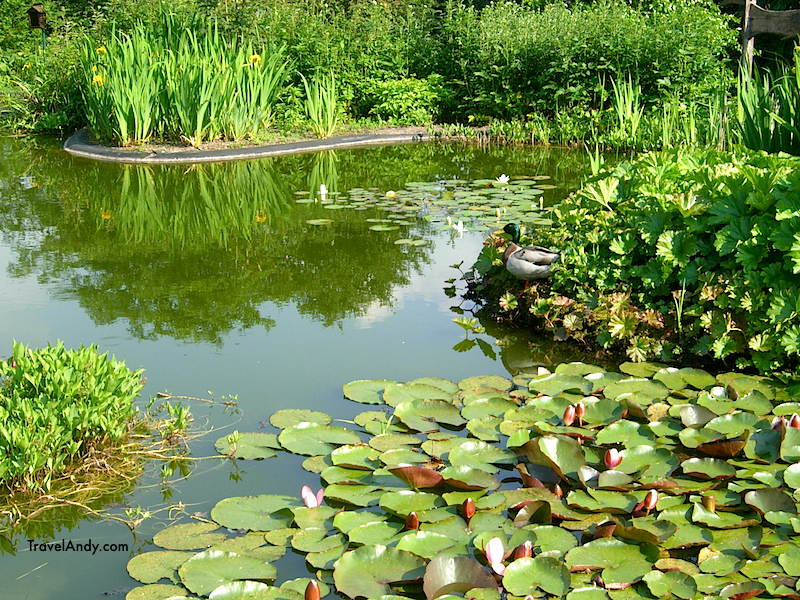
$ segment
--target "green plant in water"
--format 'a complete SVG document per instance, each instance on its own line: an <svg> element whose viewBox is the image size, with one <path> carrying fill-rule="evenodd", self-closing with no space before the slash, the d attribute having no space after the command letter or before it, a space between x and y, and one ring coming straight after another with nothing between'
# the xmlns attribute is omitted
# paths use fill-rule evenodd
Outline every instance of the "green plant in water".
<svg viewBox="0 0 800 600"><path fill-rule="evenodd" d="M131 371L122 363L99 353L94 346L68 350L62 343L36 350L15 342L10 359L0 361L0 483L8 489L25 488L35 491L47 490L53 477L72 461L86 455L94 446L121 440L128 431L135 412L133 401L142 389L142 371Z"/></svg>
<svg viewBox="0 0 800 600"><path fill-rule="evenodd" d="M800 487L800 417L795 415L797 390L764 378L732 373L713 375L695 368L670 368L654 363L624 363L616 373L585 363L570 363L509 378L494 375L470 377L457 382L430 376L403 383L386 380L356 380L343 386L344 396L371 409L356 415L349 428L332 424L332 417L316 410L284 409L269 417L278 432L241 434L232 458L268 458L284 451L307 457L302 467L320 476L322 490L309 481L298 495L265 494L221 499L211 511L211 520L174 525L154 535L159 550L133 557L127 571L145 586L130 591L129 600L153 594L222 598L320 598L332 591L349 598L501 598L502 594L548 598L736 598L791 595L797 582L800 554L797 494ZM315 577L270 585L280 577L274 564L289 547L302 555ZM219 448L228 445L227 435L216 442Z"/></svg>
<svg viewBox="0 0 800 600"><path fill-rule="evenodd" d="M630 75L622 80L616 79L611 80L612 89L611 104L617 118L620 135L636 139L642 117L644 112L644 108L641 98L641 88L638 82L634 81Z"/></svg>
<svg viewBox="0 0 800 600"><path fill-rule="evenodd" d="M305 77L301 75L305 92L304 109L314 134L320 138L329 137L335 131L340 115L340 107L338 98L337 83L335 74L331 73L326 76L315 77L310 83Z"/></svg>

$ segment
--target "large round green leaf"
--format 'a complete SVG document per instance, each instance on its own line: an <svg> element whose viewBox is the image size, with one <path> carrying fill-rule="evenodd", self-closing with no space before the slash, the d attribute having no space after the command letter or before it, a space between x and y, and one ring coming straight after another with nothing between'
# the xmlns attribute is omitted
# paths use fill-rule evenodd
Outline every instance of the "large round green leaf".
<svg viewBox="0 0 800 600"><path fill-rule="evenodd" d="M419 383L394 383L387 385L384 394L384 402L390 406L395 407L404 402L412 402L416 400L441 400L449 403L452 399L452 394L436 386Z"/></svg>
<svg viewBox="0 0 800 600"><path fill-rule="evenodd" d="M432 600L448 594L462 594L472 589L479 588L486 588L493 589L497 587L497 583L486 567L475 560L465 556L439 556L432 559L427 565L424 575L424 590L427 600Z"/></svg>
<svg viewBox="0 0 800 600"><path fill-rule="evenodd" d="M150 584L133 588L125 595L125 600L165 600L175 597L185 597L190 593L184 588L176 585L160 584Z"/></svg>
<svg viewBox="0 0 800 600"><path fill-rule="evenodd" d="M277 411L271 415L269 420L272 425L280 430L289 427L294 427L302 423L313 423L321 425L327 425L331 423L332 419L330 416L323 412L307 409L283 409Z"/></svg>
<svg viewBox="0 0 800 600"><path fill-rule="evenodd" d="M424 558L430 559L437 555L444 550L453 547L457 542L446 535L428 531L416 530L407 533L400 538L396 545L397 549L407 551Z"/></svg>
<svg viewBox="0 0 800 600"><path fill-rule="evenodd" d="M334 563L334 579L337 591L352 598L364 597L371 598L391 593L390 583L413 581L422 577L425 571L425 561L412 553L380 545L363 546L351 552L346 553Z"/></svg>
<svg viewBox="0 0 800 600"><path fill-rule="evenodd" d="M697 591L697 585L694 579L691 575L677 571L669 571L665 572L657 571L650 571L644 576L644 580L652 594L657 597L662 598L667 597L671 595L679 598L688 599L694 598Z"/></svg>
<svg viewBox="0 0 800 600"><path fill-rule="evenodd" d="M225 540L226 534L218 531L219 527L217 523L194 522L175 525L165 528L154 535L153 543L163 548L174 550L187 550L207 548Z"/></svg>
<svg viewBox="0 0 800 600"><path fill-rule="evenodd" d="M450 462L455 466L465 466L483 470L492 473L496 472L499 469L493 464L511 464L515 462L516 458L515 453L502 449L497 445L478 440L469 440L461 443L450 450L449 457Z"/></svg>
<svg viewBox="0 0 800 600"><path fill-rule="evenodd" d="M235 581L233 582L224 584L212 590L209 596L209 600L276 600L280 594L279 588L256 581Z"/></svg>
<svg viewBox="0 0 800 600"><path fill-rule="evenodd" d="M556 596L563 596L569 588L570 582L569 571L564 563L556 558L538 556L534 558L520 558L508 565L503 575L503 584L507 591L518 596L525 596L536 592L537 588Z"/></svg>
<svg viewBox="0 0 800 600"><path fill-rule="evenodd" d="M457 407L445 400L433 399L416 399L400 402L395 409L395 416L401 420L407 427L416 431L425 432L437 430L440 423L456 426L462 425L466 422Z"/></svg>
<svg viewBox="0 0 800 600"><path fill-rule="evenodd" d="M205 595L222 585L241 580L273 580L276 576L276 568L270 564L255 558L243 556L234 553L215 551L205 551L195 555L181 565L179 572L181 580L188 589L197 594Z"/></svg>
<svg viewBox="0 0 800 600"><path fill-rule="evenodd" d="M345 397L356 402L367 404L382 404L381 394L386 386L394 382L387 380L357 380L343 385L343 393Z"/></svg>
<svg viewBox="0 0 800 600"><path fill-rule="evenodd" d="M155 583L163 578L172 579L175 571L182 563L192 557L192 553L175 551L155 551L143 553L133 557L127 564L127 568L128 572L132 578L143 583Z"/></svg>
<svg viewBox="0 0 800 600"><path fill-rule="evenodd" d="M566 555L565 560L571 570L592 569L603 569L601 576L606 584L626 584L640 580L651 568L653 563L658 559L657 549L650 547L646 549L637 545L629 544L613 538L601 538L570 550Z"/></svg>
<svg viewBox="0 0 800 600"><path fill-rule="evenodd" d="M361 442L360 436L355 432L340 426L322 425L315 423L304 422L295 426L284 429L278 437L280 444L289 451L301 455L321 455L328 454L339 445L352 444L357 444Z"/></svg>
<svg viewBox="0 0 800 600"><path fill-rule="evenodd" d="M276 453L275 450L281 448L276 435L267 433L237 433L239 432L218 438L215 443L215 449L221 454L240 459L263 459L275 457Z"/></svg>
<svg viewBox="0 0 800 600"><path fill-rule="evenodd" d="M402 516L405 516L412 512L420 513L445 504L438 494L423 492L418 492L410 490L399 490L401 491L388 492L383 494L380 499L380 504L381 508L388 512Z"/></svg>
<svg viewBox="0 0 800 600"><path fill-rule="evenodd" d="M458 387L462 390L468 390L474 388L489 388L504 391L508 390L513 386L510 380L504 377L495 375L486 375L484 376L478 376L468 377L458 382Z"/></svg>
<svg viewBox="0 0 800 600"><path fill-rule="evenodd" d="M260 496L231 497L222 500L215 505L211 512L212 519L221 525L233 529L268 530L286 527L291 523L294 517L288 509L293 507L300 506L299 498L277 495L265 494Z"/></svg>

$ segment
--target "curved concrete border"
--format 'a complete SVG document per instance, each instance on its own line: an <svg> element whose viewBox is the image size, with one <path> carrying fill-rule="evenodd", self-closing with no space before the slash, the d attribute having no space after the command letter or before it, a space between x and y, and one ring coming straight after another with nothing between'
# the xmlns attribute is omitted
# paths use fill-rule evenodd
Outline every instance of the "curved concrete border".
<svg viewBox="0 0 800 600"><path fill-rule="evenodd" d="M203 150L191 149L172 152L142 151L134 151L108 147L90 141L88 129L81 129L65 141L63 148L70 154L81 157L110 162L148 164L177 164L239 160L333 149L353 148L365 146L409 143L432 139L427 134L369 134L333 137L322 140L315 140L240 148L213 150Z"/></svg>

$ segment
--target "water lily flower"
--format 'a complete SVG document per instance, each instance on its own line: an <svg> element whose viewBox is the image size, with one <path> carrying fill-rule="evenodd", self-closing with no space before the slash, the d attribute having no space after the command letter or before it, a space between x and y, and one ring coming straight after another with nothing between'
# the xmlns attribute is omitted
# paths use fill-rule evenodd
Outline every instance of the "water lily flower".
<svg viewBox="0 0 800 600"><path fill-rule="evenodd" d="M321 595L318 583L314 580L311 580L307 585L304 596L304 600L320 600Z"/></svg>
<svg viewBox="0 0 800 600"><path fill-rule="evenodd" d="M622 461L623 457L622 453L615 448L610 448L612 449L607 450L604 456L604 463L608 469L613 469L619 465Z"/></svg>
<svg viewBox="0 0 800 600"><path fill-rule="evenodd" d="M10 365L11 363L11 367L15 369L17 366L16 360L12 359Z"/></svg>
<svg viewBox="0 0 800 600"><path fill-rule="evenodd" d="M581 400L580 402L579 402L575 405L575 409L576 415L580 421L586 414L586 410L585 406Z"/></svg>
<svg viewBox="0 0 800 600"><path fill-rule="evenodd" d="M780 430L786 427L786 420L782 417L779 416L774 418L771 425L771 429L776 430Z"/></svg>
<svg viewBox="0 0 800 600"><path fill-rule="evenodd" d="M576 410L574 405L570 405L564 412L562 419L565 426L571 426L575 420L576 414Z"/></svg>
<svg viewBox="0 0 800 600"><path fill-rule="evenodd" d="M325 202L327 195L328 192L327 187L325 184L321 184L319 190L320 201Z"/></svg>
<svg viewBox="0 0 800 600"><path fill-rule="evenodd" d="M643 507L647 510L651 510L655 508L657 504L659 497L657 490L650 490L647 494L643 502Z"/></svg>
<svg viewBox="0 0 800 600"><path fill-rule="evenodd" d="M563 491L561 487L557 482L554 486L553 490L553 494L560 500L563 496Z"/></svg>
<svg viewBox="0 0 800 600"><path fill-rule="evenodd" d="M393 190L392 190L387 191L385 195L387 199L388 198L392 199L397 197L397 192Z"/></svg>
<svg viewBox="0 0 800 600"><path fill-rule="evenodd" d="M505 184L509 182L510 181L510 177L509 176L505 174L501 174L500 176L496 178L496 181L501 184Z"/></svg>
<svg viewBox="0 0 800 600"><path fill-rule="evenodd" d="M311 508L319 507L322 503L324 495L324 490L322 487L315 495L309 486L302 486L301 493L301 497L306 507Z"/></svg>
<svg viewBox="0 0 800 600"><path fill-rule="evenodd" d="M484 553L489 564L497 575L504 575L505 567L502 562L505 556L505 551L502 540L498 537L494 537L488 541L484 547Z"/></svg>
<svg viewBox="0 0 800 600"><path fill-rule="evenodd" d="M800 429L800 416L796 413L792 415L788 421L788 427L798 429Z"/></svg>
<svg viewBox="0 0 800 600"><path fill-rule="evenodd" d="M416 512L410 512L407 517L405 521L405 530L415 530L419 529L420 524L418 516Z"/></svg>
<svg viewBox="0 0 800 600"><path fill-rule="evenodd" d="M517 547L514 554L515 560L521 558L531 557L533 553L531 541L527 540L525 542Z"/></svg>

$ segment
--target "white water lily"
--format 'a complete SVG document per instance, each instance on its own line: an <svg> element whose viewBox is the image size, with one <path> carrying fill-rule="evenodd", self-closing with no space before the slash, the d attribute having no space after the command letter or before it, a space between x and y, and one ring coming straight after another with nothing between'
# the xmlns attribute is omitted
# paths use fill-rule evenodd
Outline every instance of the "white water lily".
<svg viewBox="0 0 800 600"><path fill-rule="evenodd" d="M496 178L496 181L501 184L505 184L509 182L510 180L509 176L505 174L501 174L500 176Z"/></svg>
<svg viewBox="0 0 800 600"><path fill-rule="evenodd" d="M320 200L321 202L325 202L327 197L327 193L328 193L327 187L325 184L321 184L319 190L319 194Z"/></svg>

